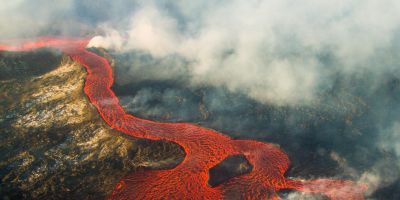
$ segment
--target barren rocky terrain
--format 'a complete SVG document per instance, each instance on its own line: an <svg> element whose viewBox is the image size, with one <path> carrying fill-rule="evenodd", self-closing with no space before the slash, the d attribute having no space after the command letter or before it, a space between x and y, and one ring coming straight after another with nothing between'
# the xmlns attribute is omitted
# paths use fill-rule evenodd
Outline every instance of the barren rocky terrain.
<svg viewBox="0 0 400 200"><path fill-rule="evenodd" d="M127 137L113 130L104 123L83 92L83 85L86 72L83 68L58 52L46 49L28 53L14 53L4 52L0 54L1 75L0 80L0 179L1 183L0 194L2 199L45 199L66 198L93 199L104 198L113 188L118 180L131 171L143 168L169 168L180 162L184 155L179 146L172 143L162 142L151 142Z"/></svg>

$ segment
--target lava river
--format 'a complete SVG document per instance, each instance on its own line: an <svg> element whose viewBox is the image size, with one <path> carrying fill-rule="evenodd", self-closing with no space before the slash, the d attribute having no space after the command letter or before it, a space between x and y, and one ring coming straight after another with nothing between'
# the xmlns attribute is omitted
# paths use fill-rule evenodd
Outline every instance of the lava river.
<svg viewBox="0 0 400 200"><path fill-rule="evenodd" d="M119 103L118 99L111 89L113 83L112 68L106 59L85 49L90 39L58 38L42 38L37 40L20 42L16 45L0 45L0 51L28 51L43 47L51 47L59 49L86 68L87 72L84 91L105 122L114 129L134 137L155 140L165 140L177 143L184 149L186 155L183 161L173 169L163 170L150 170L132 173L120 180L108 198L113 199L280 199L276 192L283 189L291 189L313 193L320 193L333 200L359 200L364 199L364 192L368 187L363 184L358 184L351 181L329 179L299 180L287 179L284 175L288 168L290 163L287 155L275 145L252 140L235 140L216 131L188 123L164 123L141 119L126 113ZM253 167L252 171L246 174L232 178L216 187L208 186L209 169L216 165L229 156L243 154Z"/></svg>

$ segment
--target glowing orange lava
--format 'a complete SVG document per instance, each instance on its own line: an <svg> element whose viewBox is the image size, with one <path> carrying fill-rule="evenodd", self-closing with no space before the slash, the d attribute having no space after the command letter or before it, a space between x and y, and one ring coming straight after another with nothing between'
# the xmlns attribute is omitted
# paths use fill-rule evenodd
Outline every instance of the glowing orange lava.
<svg viewBox="0 0 400 200"><path fill-rule="evenodd" d="M19 45L0 45L0 51L27 51L42 47L53 47L59 49L84 66L88 72L85 84L84 91L92 103L97 109L104 121L113 128L126 134L135 137L153 140L165 140L177 143L184 149L186 156L182 163L172 169L166 170L150 170L131 174L122 179L116 186L109 199L279 199L277 192L282 189L293 189L306 192L321 193L333 200L364 200L363 194L367 187L363 184L359 185L351 181L327 179L305 180L294 180L285 178L284 174L287 170L290 163L287 155L275 145L251 140L234 140L216 131L187 123L163 123L141 119L126 113L119 103L118 99L111 89L113 83L112 70L108 60L84 49L90 39L56 38L42 38L31 42L24 42ZM216 187L210 187L207 183L209 178L208 170L227 157L243 153L253 168L251 172L231 179Z"/></svg>

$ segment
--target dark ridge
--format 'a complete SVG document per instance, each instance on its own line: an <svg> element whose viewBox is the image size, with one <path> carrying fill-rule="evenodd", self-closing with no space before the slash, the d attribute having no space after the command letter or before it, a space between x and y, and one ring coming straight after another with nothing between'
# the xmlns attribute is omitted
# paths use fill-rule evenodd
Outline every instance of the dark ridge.
<svg viewBox="0 0 400 200"><path fill-rule="evenodd" d="M12 52L0 51L0 80L21 79L26 79L34 76L38 76L46 73L56 68L61 62L63 54L59 51L48 48L42 48L37 50L29 52Z"/></svg>
<svg viewBox="0 0 400 200"><path fill-rule="evenodd" d="M212 187L218 186L218 185L223 183L234 177L235 177L246 174L252 171L253 167L245 157L245 156L240 154L238 155L229 156L222 161L213 167L209 169L209 177L208 184Z"/></svg>

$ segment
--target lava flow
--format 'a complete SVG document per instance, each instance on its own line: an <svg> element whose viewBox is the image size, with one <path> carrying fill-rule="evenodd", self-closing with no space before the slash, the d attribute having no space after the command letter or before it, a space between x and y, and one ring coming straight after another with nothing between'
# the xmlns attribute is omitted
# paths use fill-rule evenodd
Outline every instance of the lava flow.
<svg viewBox="0 0 400 200"><path fill-rule="evenodd" d="M119 103L118 99L111 89L113 83L112 68L107 60L85 49L89 39L58 38L42 38L31 42L25 42L18 45L0 45L0 51L28 51L43 47L53 47L61 50L86 68L87 73L84 91L92 103L97 109L104 121L113 128L126 134L135 137L153 140L165 140L177 143L184 149L186 155L182 163L172 169L166 170L152 170L132 173L121 180L116 186L109 199L280 199L276 192L283 189L291 189L313 193L320 193L333 200L364 200L363 192L368 188L363 184L357 184L351 181L327 179L305 180L294 180L285 178L284 174L288 169L290 162L287 155L275 145L252 140L235 140L216 131L187 123L163 123L141 119L126 113ZM219 163L227 157L238 154L243 154L253 167L252 171L246 174L232 178L216 187L208 186L209 169Z"/></svg>

